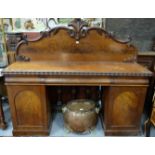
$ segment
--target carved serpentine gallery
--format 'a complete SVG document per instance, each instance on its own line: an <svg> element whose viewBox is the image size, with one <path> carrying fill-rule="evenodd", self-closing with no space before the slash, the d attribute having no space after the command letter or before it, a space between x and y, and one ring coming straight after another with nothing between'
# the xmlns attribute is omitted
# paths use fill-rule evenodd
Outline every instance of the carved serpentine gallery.
<svg viewBox="0 0 155 155"><path fill-rule="evenodd" d="M79 19L75 19L66 27L56 27L47 32L41 32L39 37L29 41L26 36L18 44L16 49L17 55L17 61L9 66L4 71L5 81L7 88L9 100L13 123L13 136L48 135L50 129L52 110L51 110L59 99L61 93L61 99L64 104L70 99L77 98L93 98L95 101L102 100L104 105L100 114L102 118L102 122L104 129L106 135L134 135L139 133L140 129L140 121L143 109L146 94L149 82L149 78L153 75L150 71L136 63L137 55L137 49L133 46L129 44L129 40L124 42L117 40L101 28L93 27L88 27L86 22ZM84 88L91 94L85 96L81 90Z"/></svg>

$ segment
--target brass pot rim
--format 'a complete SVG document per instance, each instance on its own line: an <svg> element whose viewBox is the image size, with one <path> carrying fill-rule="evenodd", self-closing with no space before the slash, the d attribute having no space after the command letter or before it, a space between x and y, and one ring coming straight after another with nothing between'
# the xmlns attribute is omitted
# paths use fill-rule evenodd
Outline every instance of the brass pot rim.
<svg viewBox="0 0 155 155"><path fill-rule="evenodd" d="M94 111L96 107L96 105L94 101L89 99L77 99L69 101L65 107L68 108L66 109L72 112L81 112L79 113Z"/></svg>

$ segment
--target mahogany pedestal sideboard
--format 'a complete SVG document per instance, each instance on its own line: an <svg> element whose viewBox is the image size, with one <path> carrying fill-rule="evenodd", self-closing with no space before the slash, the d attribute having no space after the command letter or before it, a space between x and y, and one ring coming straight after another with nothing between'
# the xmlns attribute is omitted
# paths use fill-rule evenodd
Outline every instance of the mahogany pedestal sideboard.
<svg viewBox="0 0 155 155"><path fill-rule="evenodd" d="M149 78L153 75L150 71L144 67L136 63L137 53L137 49L127 42L122 42L115 39L102 29L94 27L89 28L86 22L82 21L80 19L76 19L70 23L68 27L56 27L47 32L42 32L39 38L35 40L28 40L25 36L22 41L18 43L16 50L17 56L17 61L6 68L3 72L7 89L13 124L13 136L49 135L51 116L51 107L55 104L56 100L49 90L49 88L60 87L67 87L71 86L75 87L84 86L97 88L98 86L105 89L101 89L100 96L104 106L101 112L103 126L104 126L105 135L135 135L139 133L140 129L140 121L143 109L146 94L149 83Z"/></svg>

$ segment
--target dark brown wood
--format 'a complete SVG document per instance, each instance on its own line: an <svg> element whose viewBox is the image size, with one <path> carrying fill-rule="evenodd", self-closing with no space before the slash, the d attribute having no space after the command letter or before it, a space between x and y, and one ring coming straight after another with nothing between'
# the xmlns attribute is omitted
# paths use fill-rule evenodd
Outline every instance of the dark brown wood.
<svg viewBox="0 0 155 155"><path fill-rule="evenodd" d="M11 51L15 52L16 46L18 42L22 40L22 33L20 32L11 32L13 33L6 32L6 36L7 36L6 40L7 44L7 51Z"/></svg>
<svg viewBox="0 0 155 155"><path fill-rule="evenodd" d="M0 92L1 98L3 96L7 96L6 86L4 84L5 81L3 76L1 77L0 78Z"/></svg>
<svg viewBox="0 0 155 155"><path fill-rule="evenodd" d="M146 137L150 137L150 131L152 123L151 124L150 120L146 120L148 121L144 123L146 124L143 125L145 125L145 129Z"/></svg>
<svg viewBox="0 0 155 155"><path fill-rule="evenodd" d="M146 52L142 51L144 52L138 52L137 62L147 68L153 72L154 72L155 57L155 52L151 51L144 51Z"/></svg>
<svg viewBox="0 0 155 155"><path fill-rule="evenodd" d="M90 90L93 95L91 95L92 99L97 101L101 96L104 101L105 106L104 110L105 122L105 131L106 135L110 135L137 134L139 130L140 117L141 117L146 91L149 84L149 77L153 76L149 70L136 63L137 53L137 49L127 42L122 42L117 40L100 28L89 28L86 23L82 22L80 19L76 19L71 23L70 27L57 27L52 29L48 32L42 32L38 38L29 40L26 36L18 45L16 49L18 60L4 70L5 80L7 87L13 122L13 135L44 135L48 134L50 117L49 117L51 108L49 108L49 103L52 105L59 101L65 103L69 100L75 98L90 98ZM106 88L106 96L99 91L99 86ZM125 110L125 115L123 112L123 107ZM114 106L115 110L112 109Z"/></svg>
<svg viewBox="0 0 155 155"><path fill-rule="evenodd" d="M47 91L49 95L48 95L51 102L54 105L53 110L57 110L59 111L61 110L63 105L67 104L69 101L77 99L89 99L93 100L97 102L100 100L100 91L98 86L53 86L49 86Z"/></svg>
<svg viewBox="0 0 155 155"><path fill-rule="evenodd" d="M149 69L152 73L153 71L153 75L154 76L150 77L149 87L147 93L147 95L144 108L144 112L148 118L149 117L151 116L152 108L153 103L152 102L153 97L155 88L155 69L154 71L155 63L155 52L151 51L153 52L149 51L145 51L147 52L142 52L138 53L138 60L137 58L138 63Z"/></svg>
<svg viewBox="0 0 155 155"><path fill-rule="evenodd" d="M141 89L138 88L140 87L129 87L131 86L121 87L116 86L114 87L109 87L105 88L103 97L104 99L105 105L105 111L106 113L104 114L105 134L108 135L134 135L140 132L140 125L141 115L145 98L147 87L141 87Z"/></svg>
<svg viewBox="0 0 155 155"><path fill-rule="evenodd" d="M5 120L4 113L1 100L1 95L0 98L0 127L1 129L5 129L7 126Z"/></svg>
<svg viewBox="0 0 155 155"><path fill-rule="evenodd" d="M153 102L154 103L153 95L154 97L155 85L155 72L154 68L155 64L155 53L154 51L150 52L146 51L148 52L139 53L138 58L138 62L146 67L153 72L153 76L150 78L150 82L145 103L144 111L147 117L146 117L147 119L144 124L144 132L146 135L146 137L149 137L150 135L150 130L151 126L155 126L155 110Z"/></svg>
<svg viewBox="0 0 155 155"><path fill-rule="evenodd" d="M3 77L0 77L0 127L1 129L5 129L7 126L6 122L5 121L4 112L2 104L2 96L6 96L6 90L4 86L4 81Z"/></svg>
<svg viewBox="0 0 155 155"><path fill-rule="evenodd" d="M145 121L144 126L144 132L146 135L146 137L149 137L150 135L150 130L151 126L155 127L155 100L154 98L153 103L150 117Z"/></svg>

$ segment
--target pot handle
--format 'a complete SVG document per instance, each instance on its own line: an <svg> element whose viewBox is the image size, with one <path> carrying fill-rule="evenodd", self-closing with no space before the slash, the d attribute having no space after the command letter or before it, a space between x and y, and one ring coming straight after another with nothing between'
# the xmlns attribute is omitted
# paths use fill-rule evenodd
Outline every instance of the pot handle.
<svg viewBox="0 0 155 155"><path fill-rule="evenodd" d="M96 113L98 114L100 110L100 108L98 107L96 107L95 110Z"/></svg>
<svg viewBox="0 0 155 155"><path fill-rule="evenodd" d="M66 106L63 106L62 108L62 112L65 113L67 110Z"/></svg>

